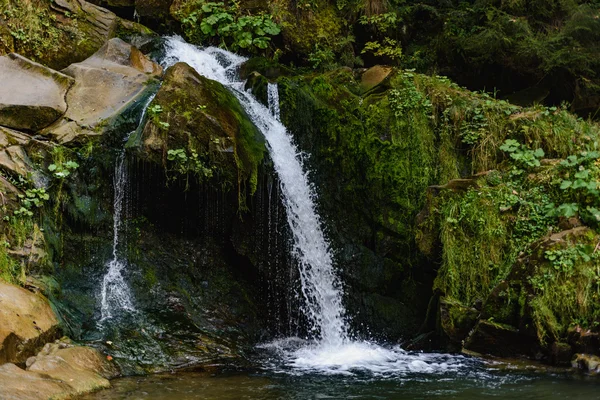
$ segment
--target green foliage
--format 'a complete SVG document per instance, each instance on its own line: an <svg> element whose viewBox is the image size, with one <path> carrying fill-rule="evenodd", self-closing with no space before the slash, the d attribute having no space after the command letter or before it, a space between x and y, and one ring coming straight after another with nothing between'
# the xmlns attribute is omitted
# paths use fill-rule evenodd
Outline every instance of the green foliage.
<svg viewBox="0 0 600 400"><path fill-rule="evenodd" d="M42 207L45 202L49 200L49 195L44 188L40 188L36 189L27 189L24 194L19 194L18 196L22 205L20 208L14 211L14 215L21 216L31 217L33 214L32 209Z"/></svg>
<svg viewBox="0 0 600 400"><path fill-rule="evenodd" d="M213 169L206 166L195 150L190 150L190 154L189 157L185 149L181 148L177 149L168 150L167 157L168 161L172 162L172 170L182 175L194 174L199 180L203 180L211 178L213 175Z"/></svg>
<svg viewBox="0 0 600 400"><path fill-rule="evenodd" d="M64 162L60 162L57 164L50 164L48 167L48 171L51 172L54 177L60 179L64 179L68 177L74 171L79 167L78 163L74 161L66 161Z"/></svg>
<svg viewBox="0 0 600 400"><path fill-rule="evenodd" d="M590 226L600 226L600 152L596 151L586 151L576 155L571 155L561 162L557 167L557 175L560 177L555 180L555 184L559 187L559 194L557 199L560 203L555 209L553 203L548 211L550 215L556 216L571 217L578 215Z"/></svg>
<svg viewBox="0 0 600 400"><path fill-rule="evenodd" d="M510 156L516 163L518 165L525 169L527 169L540 166L540 159L545 156L545 152L540 148L531 151L528 147L521 144L517 141L513 139L507 139L499 149L510 154Z"/></svg>
<svg viewBox="0 0 600 400"><path fill-rule="evenodd" d="M215 41L220 45L234 51L245 49L254 52L267 49L272 37L280 34L280 27L273 21L271 16L266 14L254 15L242 15L236 1L231 6L227 6L222 2L209 2L201 0L195 4L192 11L182 16L181 23L188 40L198 44L203 44L209 41Z"/></svg>
<svg viewBox="0 0 600 400"><path fill-rule="evenodd" d="M534 272L528 279L536 296L529 302L532 309L532 317L541 343L546 343L564 338L570 326L577 325L583 328L598 328L600 324L600 310L598 306L600 299L600 254L597 250L597 242L600 238L590 235L584 238L567 238L567 242L543 251L543 258Z"/></svg>

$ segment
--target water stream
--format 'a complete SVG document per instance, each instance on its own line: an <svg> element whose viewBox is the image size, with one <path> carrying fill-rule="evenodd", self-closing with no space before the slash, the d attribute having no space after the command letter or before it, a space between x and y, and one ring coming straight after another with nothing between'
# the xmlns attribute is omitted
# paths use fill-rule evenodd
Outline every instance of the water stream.
<svg viewBox="0 0 600 400"><path fill-rule="evenodd" d="M128 180L128 174L125 147L119 153L116 160L113 182L114 197L113 198L113 240L112 259L108 262L107 271L104 276L102 282L100 295L101 299L101 314L100 325L104 321L124 312L135 312L131 291L123 276L123 272L127 265L127 260L120 256L120 250L122 245L120 232L122 224L123 209ZM143 107L138 126L135 130L131 131L124 139L124 143L140 128L144 121L147 108L155 96L151 95L147 100Z"/></svg>

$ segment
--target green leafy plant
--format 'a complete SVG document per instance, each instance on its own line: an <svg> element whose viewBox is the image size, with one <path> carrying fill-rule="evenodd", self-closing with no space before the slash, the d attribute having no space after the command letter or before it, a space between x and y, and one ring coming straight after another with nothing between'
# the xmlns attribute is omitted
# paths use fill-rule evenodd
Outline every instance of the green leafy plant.
<svg viewBox="0 0 600 400"><path fill-rule="evenodd" d="M194 174L196 176L201 179L207 179L213 177L213 170L205 165L198 154L195 150L191 150L189 157L185 149L181 148L177 149L168 150L167 155L167 160L171 162L174 165L173 170L182 175Z"/></svg>
<svg viewBox="0 0 600 400"><path fill-rule="evenodd" d="M181 20L184 31L189 40L200 44L209 41L218 41L219 45L233 50L246 49L252 51L263 50L268 47L272 36L280 34L280 29L269 14L249 15L240 15L238 3L234 2L231 6L227 6L222 2L213 2L199 1L195 10L184 16Z"/></svg>
<svg viewBox="0 0 600 400"><path fill-rule="evenodd" d="M71 175L71 173L75 171L79 166L77 162L69 160L69 161L60 162L51 164L48 167L48 171L50 171L54 177L60 179L64 179Z"/></svg>
<svg viewBox="0 0 600 400"><path fill-rule="evenodd" d="M521 167L526 168L538 167L541 165L539 160L545 156L544 150L540 148L533 150L513 139L508 139L500 146L500 150L509 153L511 158Z"/></svg>

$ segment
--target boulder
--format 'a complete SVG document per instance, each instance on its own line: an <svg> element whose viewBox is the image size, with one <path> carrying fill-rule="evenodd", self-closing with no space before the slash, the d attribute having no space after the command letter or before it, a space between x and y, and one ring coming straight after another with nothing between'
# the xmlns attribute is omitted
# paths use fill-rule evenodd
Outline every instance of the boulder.
<svg viewBox="0 0 600 400"><path fill-rule="evenodd" d="M509 325L501 324L486 320L479 320L475 327L465 342L464 349L482 354L489 354L501 357L528 356L530 357L535 356L538 346L535 338L523 334L517 329Z"/></svg>
<svg viewBox="0 0 600 400"><path fill-rule="evenodd" d="M361 76L360 87L363 92L367 92L380 84L385 81L388 77L393 72L393 68L389 66L376 65L366 70Z"/></svg>
<svg viewBox="0 0 600 400"><path fill-rule="evenodd" d="M185 173L189 166L191 172L198 172L209 178L212 174L211 170L218 170L222 182L227 182L235 187L241 182L251 179L251 187L255 187L258 168L265 152L264 139L245 113L236 97L220 83L203 77L187 64L179 62L167 70L163 84L150 107L150 117L144 129L142 139L142 157L162 166L167 150L184 149L189 157L194 152L201 157L199 161L207 170L195 170L196 165L181 165L180 172Z"/></svg>
<svg viewBox="0 0 600 400"><path fill-rule="evenodd" d="M154 19L166 19L170 17L170 8L174 0L135 0L135 5L137 13L142 17L146 17Z"/></svg>
<svg viewBox="0 0 600 400"><path fill-rule="evenodd" d="M458 302L451 299L441 298L440 301L440 324L442 329L449 339L452 344L456 345L460 345L462 341L468 334L475 324L479 315L479 311L471 307L466 307Z"/></svg>
<svg viewBox="0 0 600 400"><path fill-rule="evenodd" d="M25 1L15 0L4 0L0 5L4 13L3 18L7 25L11 27L11 31L26 33L19 35L13 34L11 40L5 41L0 46L0 54L15 52L55 69L64 68L72 63L81 61L88 57L101 47L105 42L116 35L119 18L112 12L82 0ZM0 37L4 36L0 27Z"/></svg>
<svg viewBox="0 0 600 400"><path fill-rule="evenodd" d="M0 397L4 399L35 400L45 400L51 398L64 398L59 395L69 392L71 388L68 384L63 381L52 378L44 374L26 371L10 363L0 365L0 386L2 390Z"/></svg>
<svg viewBox="0 0 600 400"><path fill-rule="evenodd" d="M119 373L115 365L110 362L95 349L83 346L75 346L68 339L64 339L59 342L46 344L38 355L27 360L27 371L44 374L54 379L66 382L72 388L70 392L74 394L80 394L104 388L110 387L109 379L116 377Z"/></svg>
<svg viewBox="0 0 600 400"><path fill-rule="evenodd" d="M8 362L23 363L47 342L55 339L59 333L58 321L46 298L40 295L32 293L22 288L0 281L0 364Z"/></svg>
<svg viewBox="0 0 600 400"><path fill-rule="evenodd" d="M573 358L571 364L573 368L576 368L588 373L596 375L596 374L600 373L600 357L592 355L586 354L576 354Z"/></svg>
<svg viewBox="0 0 600 400"><path fill-rule="evenodd" d="M97 53L80 63L74 64L62 71L75 79L75 83L67 95L68 109L63 118L41 132L62 144L72 141L80 137L100 135L132 121L128 120L135 111L140 109L151 88L148 83L162 72L161 67L149 60L136 48L119 39L110 39Z"/></svg>
<svg viewBox="0 0 600 400"><path fill-rule="evenodd" d="M65 100L65 95L73 83L73 78L50 69L16 54L10 54L0 58L0 103L0 125L16 129L36 131L49 125L58 119L66 111L67 107Z"/></svg>
<svg viewBox="0 0 600 400"><path fill-rule="evenodd" d="M28 151L33 151L40 155L47 151L50 146L47 142L39 141L24 133L0 126L0 168L10 175L14 178L18 176L23 178L32 180L37 188L46 186L46 178L43 173L36 169L28 154Z"/></svg>
<svg viewBox="0 0 600 400"><path fill-rule="evenodd" d="M110 387L109 379L116 377L119 373L113 363L109 361L95 349L83 346L76 346L66 337L54 343L47 343L37 356L26 359L27 370L24 370L13 364L9 363L0 366L0 386L2 390L0 398L15 399L63 399Z"/></svg>

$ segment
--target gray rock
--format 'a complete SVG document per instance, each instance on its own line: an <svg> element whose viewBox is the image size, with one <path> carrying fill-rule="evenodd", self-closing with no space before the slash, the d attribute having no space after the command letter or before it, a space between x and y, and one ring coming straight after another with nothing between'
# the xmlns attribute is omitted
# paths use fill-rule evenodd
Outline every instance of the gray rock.
<svg viewBox="0 0 600 400"><path fill-rule="evenodd" d="M64 97L74 81L71 77L50 69L16 54L10 54L0 58L0 114L0 125L16 129L36 131L49 125L58 119L68 109Z"/></svg>
<svg viewBox="0 0 600 400"><path fill-rule="evenodd" d="M115 38L110 40L97 52L83 62L74 64L62 71L75 79L75 83L68 93L67 98L68 109L63 118L43 131L42 134L49 136L61 144L72 141L82 136L91 136L100 135L113 128L118 121L126 117L128 110L134 108L147 96L148 82L151 78L162 74L162 68L148 59L139 50L119 39Z"/></svg>

